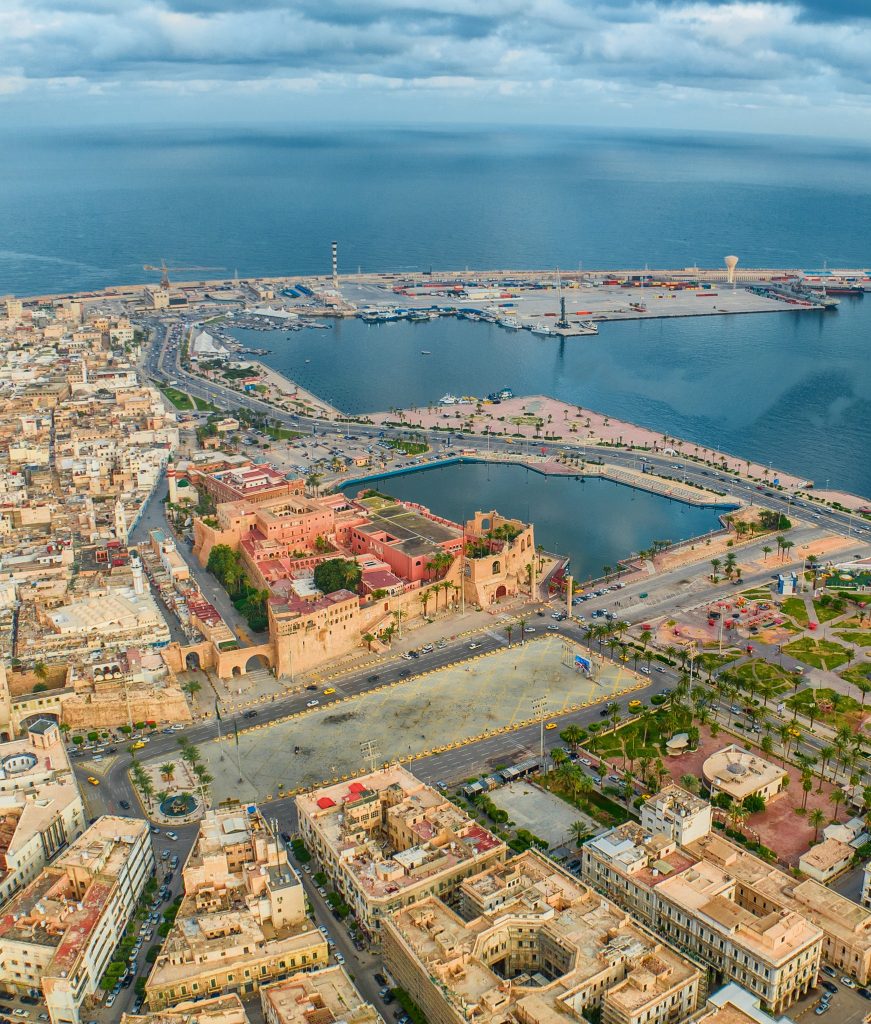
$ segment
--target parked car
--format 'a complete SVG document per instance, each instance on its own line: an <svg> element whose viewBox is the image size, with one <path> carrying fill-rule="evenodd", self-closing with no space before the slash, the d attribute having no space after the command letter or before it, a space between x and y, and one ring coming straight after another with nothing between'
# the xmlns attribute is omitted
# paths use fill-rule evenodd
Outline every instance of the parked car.
<svg viewBox="0 0 871 1024"><path fill-rule="evenodd" d="M243 719L252 719L258 716L258 712L253 709L249 709L243 713Z"/></svg>

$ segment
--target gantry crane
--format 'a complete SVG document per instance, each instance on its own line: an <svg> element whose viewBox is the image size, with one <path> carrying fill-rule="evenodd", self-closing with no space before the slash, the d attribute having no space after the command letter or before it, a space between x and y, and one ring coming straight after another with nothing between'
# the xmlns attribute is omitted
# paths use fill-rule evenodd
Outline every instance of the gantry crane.
<svg viewBox="0 0 871 1024"><path fill-rule="evenodd" d="M170 286L169 273L171 269L174 273L180 271L184 272L189 271L218 271L227 269L222 267L192 266L175 266L169 267L162 258L160 266L148 265L150 264L143 265L143 270L161 273L160 288L168 290Z"/></svg>

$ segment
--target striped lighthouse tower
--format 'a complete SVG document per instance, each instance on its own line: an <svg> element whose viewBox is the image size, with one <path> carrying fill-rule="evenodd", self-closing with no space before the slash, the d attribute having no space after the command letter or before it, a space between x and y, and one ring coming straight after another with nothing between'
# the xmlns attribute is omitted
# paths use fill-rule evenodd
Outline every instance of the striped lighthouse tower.
<svg viewBox="0 0 871 1024"><path fill-rule="evenodd" d="M338 275L338 263L337 259L338 249L338 245L337 241L333 241L331 245L332 269L332 278L333 288L337 290L339 286Z"/></svg>

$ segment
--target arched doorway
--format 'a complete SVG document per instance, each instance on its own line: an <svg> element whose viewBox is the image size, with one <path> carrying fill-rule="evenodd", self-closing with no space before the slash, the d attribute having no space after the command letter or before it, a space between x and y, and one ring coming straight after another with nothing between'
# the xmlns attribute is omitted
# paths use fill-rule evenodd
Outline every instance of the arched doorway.
<svg viewBox="0 0 871 1024"><path fill-rule="evenodd" d="M259 669L267 670L270 667L268 659L264 655L258 654L250 657L245 664L245 674Z"/></svg>
<svg viewBox="0 0 871 1024"><path fill-rule="evenodd" d="M500 584L496 589L495 594L495 599L498 600L502 598L507 596L507 589L504 584Z"/></svg>
<svg viewBox="0 0 871 1024"><path fill-rule="evenodd" d="M194 651L187 654L185 660L187 670L198 670L202 668L199 653Z"/></svg>
<svg viewBox="0 0 871 1024"><path fill-rule="evenodd" d="M232 677L240 677L242 674L242 670L240 666L234 665L232 669Z"/></svg>

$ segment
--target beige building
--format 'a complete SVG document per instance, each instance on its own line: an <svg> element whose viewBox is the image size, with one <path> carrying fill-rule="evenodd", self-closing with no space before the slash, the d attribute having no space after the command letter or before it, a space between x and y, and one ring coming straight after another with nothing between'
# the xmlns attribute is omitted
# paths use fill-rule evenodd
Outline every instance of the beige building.
<svg viewBox="0 0 871 1024"><path fill-rule="evenodd" d="M684 845L706 835L712 828L712 809L708 801L692 794L677 785L669 785L645 802L641 809L641 824L645 831L666 835L679 845Z"/></svg>
<svg viewBox="0 0 871 1024"><path fill-rule="evenodd" d="M0 917L0 986L13 993L25 993L32 988L42 988L52 1024L79 1024L83 1005L89 1009L101 978L155 867L148 822L105 815L92 825L35 880L3 907Z"/></svg>
<svg viewBox="0 0 871 1024"><path fill-rule="evenodd" d="M434 895L397 911L383 923L384 960L397 981L420 1007L430 1024L510 1024L554 1024L585 1020L590 1010L600 1009L602 1024L669 1024L686 1020L698 1007L703 973L676 950L632 921L626 913L541 855L531 851L464 881L459 914Z"/></svg>
<svg viewBox="0 0 871 1024"><path fill-rule="evenodd" d="M152 1013L131 1014L125 1013L121 1015L121 1024L250 1024L250 1020L240 999L235 993L203 1000L189 1001Z"/></svg>
<svg viewBox="0 0 871 1024"><path fill-rule="evenodd" d="M384 919L391 913L428 895L449 896L462 880L505 858L507 846L435 790L398 765L296 797L301 836L363 927L371 934L378 932Z"/></svg>
<svg viewBox="0 0 871 1024"><path fill-rule="evenodd" d="M716 864L677 845L669 836L650 833L635 823L626 823L586 843L582 852L582 877L650 927L707 966L714 982L734 981L758 997L771 1011L780 1012L805 993L815 982L823 944L823 930L790 907L773 903L761 905L749 898L724 864ZM718 836L712 832L699 843Z"/></svg>
<svg viewBox="0 0 871 1024"><path fill-rule="evenodd" d="M384 1024L383 1019L372 1004L365 1003L342 966L331 966L310 973L302 974L262 987L260 994L265 1024Z"/></svg>
<svg viewBox="0 0 871 1024"><path fill-rule="evenodd" d="M738 803L751 796L760 796L766 803L782 789L787 773L785 769L766 760L757 754L734 743L713 754L704 761L702 768L703 777L713 796L719 793L725 793Z"/></svg>
<svg viewBox="0 0 871 1024"><path fill-rule="evenodd" d="M188 1000L232 992L251 993L267 983L302 970L310 970L327 964L328 954L327 942L306 914L304 887L287 860L286 852L257 809L234 808L209 811L201 823L199 834L183 869L184 895L176 920L146 983L147 1003L152 1012Z"/></svg>
<svg viewBox="0 0 871 1024"><path fill-rule="evenodd" d="M810 878L822 884L826 884L850 866L855 851L850 845L834 838L827 838L812 847L799 859L799 869Z"/></svg>
<svg viewBox="0 0 871 1024"><path fill-rule="evenodd" d="M85 826L85 811L67 756L58 725L49 719L39 719L31 724L23 738L0 744L0 903L4 903L21 887L30 883L59 851L83 833Z"/></svg>
<svg viewBox="0 0 871 1024"><path fill-rule="evenodd" d="M871 981L871 912L810 878L800 881L727 840L718 833L713 832L686 848L689 855L702 858L721 867L734 878L738 902L760 914L769 913L780 908L788 909L800 915L823 933L822 958L840 971L851 975L862 986Z"/></svg>

